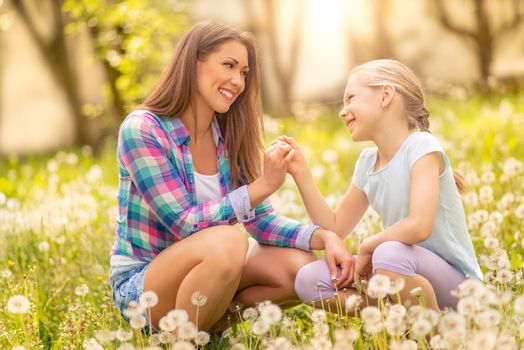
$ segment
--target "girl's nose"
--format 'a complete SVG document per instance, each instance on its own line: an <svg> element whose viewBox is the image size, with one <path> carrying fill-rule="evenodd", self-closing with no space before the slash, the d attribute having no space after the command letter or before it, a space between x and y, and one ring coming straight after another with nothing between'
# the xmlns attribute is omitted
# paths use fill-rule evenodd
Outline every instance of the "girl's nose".
<svg viewBox="0 0 524 350"><path fill-rule="evenodd" d="M343 118L344 117L347 115L347 111L346 107L343 107L339 113L339 118Z"/></svg>

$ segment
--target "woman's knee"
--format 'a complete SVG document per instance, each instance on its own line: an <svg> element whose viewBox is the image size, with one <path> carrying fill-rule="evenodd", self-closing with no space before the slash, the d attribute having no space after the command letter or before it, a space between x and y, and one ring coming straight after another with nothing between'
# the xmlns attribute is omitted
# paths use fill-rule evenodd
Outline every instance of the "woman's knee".
<svg viewBox="0 0 524 350"><path fill-rule="evenodd" d="M330 277L329 269L325 260L317 260L303 266L298 272L295 279L295 291L299 298L305 303L317 301L331 297L335 292L334 288L331 282Z"/></svg>
<svg viewBox="0 0 524 350"><path fill-rule="evenodd" d="M212 261L215 265L217 269L222 268L229 270L241 271L243 265L248 251L248 239L246 234L239 229L233 226L223 225L225 226L217 226L207 229L205 233L208 235L208 239L205 245L202 246L204 259Z"/></svg>

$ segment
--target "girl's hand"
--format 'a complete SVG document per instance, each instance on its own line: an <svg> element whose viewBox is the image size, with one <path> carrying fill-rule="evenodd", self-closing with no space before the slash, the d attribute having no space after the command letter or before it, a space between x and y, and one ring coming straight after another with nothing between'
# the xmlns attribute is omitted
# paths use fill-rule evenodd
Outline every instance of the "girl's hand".
<svg viewBox="0 0 524 350"><path fill-rule="evenodd" d="M372 254L364 252L359 254L356 261L354 271L354 280L360 283L363 279L370 280L372 273Z"/></svg>
<svg viewBox="0 0 524 350"><path fill-rule="evenodd" d="M330 271L332 280L336 283L337 288L342 288L352 283L353 279L355 263L355 259L347 250L341 238L335 233L327 230L324 240L324 244L325 258Z"/></svg>
<svg viewBox="0 0 524 350"><path fill-rule="evenodd" d="M292 147L295 152L294 156L288 166L288 172L294 177L299 174L302 173L308 169L307 161L299 145L292 137L284 136L279 136L276 141L281 141Z"/></svg>
<svg viewBox="0 0 524 350"><path fill-rule="evenodd" d="M262 177L269 189L273 192L277 190L284 182L288 166L294 156L295 151L292 147L285 143L277 140L264 152L264 165Z"/></svg>

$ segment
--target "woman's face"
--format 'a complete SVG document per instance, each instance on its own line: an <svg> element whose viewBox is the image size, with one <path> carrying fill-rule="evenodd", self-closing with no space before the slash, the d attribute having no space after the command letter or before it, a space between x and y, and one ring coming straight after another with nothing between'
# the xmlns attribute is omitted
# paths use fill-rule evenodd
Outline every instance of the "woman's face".
<svg viewBox="0 0 524 350"><path fill-rule="evenodd" d="M249 70L248 63L248 55L246 47L238 41L233 40L224 43L215 51L208 55L205 60L197 62L197 93L196 100L198 111L205 111L223 113L227 112L234 101L243 91L245 87L246 76Z"/></svg>
<svg viewBox="0 0 524 350"><path fill-rule="evenodd" d="M353 141L359 141L372 140L374 132L380 122L382 113L381 102L381 89L369 87L361 83L356 75L351 75L345 89L343 102L344 106L340 112L339 116L349 128Z"/></svg>

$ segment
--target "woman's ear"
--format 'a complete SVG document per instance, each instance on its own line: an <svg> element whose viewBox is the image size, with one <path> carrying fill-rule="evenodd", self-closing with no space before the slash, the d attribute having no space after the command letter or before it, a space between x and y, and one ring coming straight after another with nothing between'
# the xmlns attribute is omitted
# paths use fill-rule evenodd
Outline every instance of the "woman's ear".
<svg viewBox="0 0 524 350"><path fill-rule="evenodd" d="M381 104L384 109L388 107L391 103L396 92L395 86L390 84L384 84L382 88L382 97Z"/></svg>

